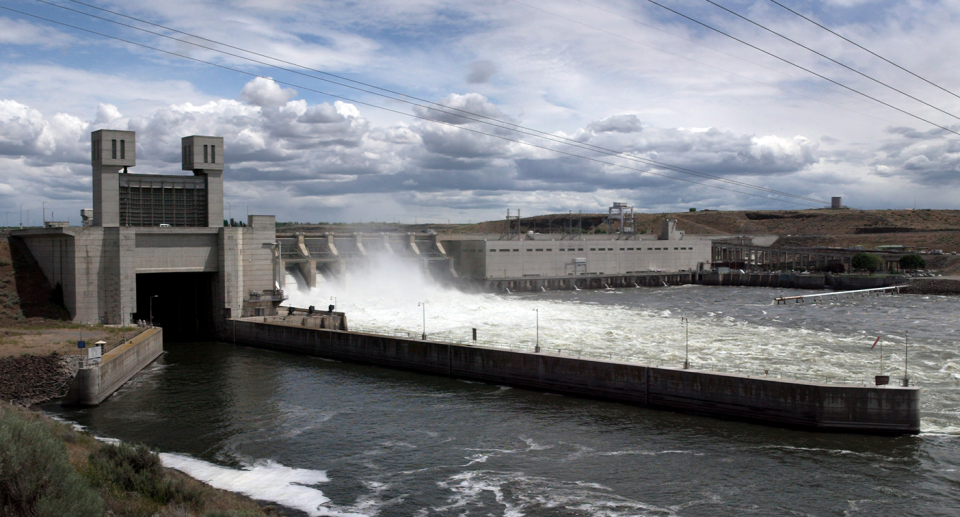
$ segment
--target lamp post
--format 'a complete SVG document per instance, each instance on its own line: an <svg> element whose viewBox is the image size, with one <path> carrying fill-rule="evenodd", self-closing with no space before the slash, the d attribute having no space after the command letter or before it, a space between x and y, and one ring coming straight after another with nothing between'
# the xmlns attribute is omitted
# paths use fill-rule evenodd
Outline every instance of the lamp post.
<svg viewBox="0 0 960 517"><path fill-rule="evenodd" d="M230 202L226 202L228 209L228 220L232 220L232 212L231 204ZM232 221L230 223L232 227Z"/></svg>
<svg viewBox="0 0 960 517"><path fill-rule="evenodd" d="M905 340L904 371L904 376L902 382L903 387L909 387L908 366L908 331L905 331Z"/></svg>
<svg viewBox="0 0 960 517"><path fill-rule="evenodd" d="M20 222L19 224L21 230L23 227L23 204L20 204Z"/></svg>
<svg viewBox="0 0 960 517"><path fill-rule="evenodd" d="M535 353L540 353L539 338L539 309L537 308L533 310L536 312L536 336L535 349Z"/></svg>
<svg viewBox="0 0 960 517"><path fill-rule="evenodd" d="M689 320L685 317L681 317L681 324L685 326L685 354L684 369L689 369Z"/></svg>
<svg viewBox="0 0 960 517"><path fill-rule="evenodd" d="M45 209L45 205L49 203L48 201L43 201L42 205L43 211L43 217L44 227L46 222Z"/></svg>
<svg viewBox="0 0 960 517"><path fill-rule="evenodd" d="M149 316L150 318L150 326L153 327L152 310L152 306L153 300L154 298L158 298L158 295L152 295L150 298Z"/></svg>
<svg viewBox="0 0 960 517"><path fill-rule="evenodd" d="M335 309L337 304L337 298L336 296L332 296L331 295L330 300L334 302L333 306L335 311Z"/></svg>
<svg viewBox="0 0 960 517"><path fill-rule="evenodd" d="M426 302L420 302L419 301L418 306L422 307L423 328L422 335L422 340L426 340L425 323L425 312Z"/></svg>

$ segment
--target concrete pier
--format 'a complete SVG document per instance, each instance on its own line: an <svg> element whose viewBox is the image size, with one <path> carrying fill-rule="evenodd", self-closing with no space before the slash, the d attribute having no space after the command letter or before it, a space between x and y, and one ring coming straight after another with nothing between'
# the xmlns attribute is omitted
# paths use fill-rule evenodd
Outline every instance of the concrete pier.
<svg viewBox="0 0 960 517"><path fill-rule="evenodd" d="M233 334L224 338L237 344L269 349L526 388L615 401L649 407L778 426L822 431L877 434L917 434L920 429L920 390L916 388L833 385L751 377L715 372L651 367L642 365L411 339L398 337L320 329L244 320L232 320Z"/></svg>
<svg viewBox="0 0 960 517"><path fill-rule="evenodd" d="M62 402L65 405L99 405L134 376L159 357L163 351L163 329L153 328L145 331L124 344L103 355L99 362L86 365L80 368L70 386L67 395Z"/></svg>

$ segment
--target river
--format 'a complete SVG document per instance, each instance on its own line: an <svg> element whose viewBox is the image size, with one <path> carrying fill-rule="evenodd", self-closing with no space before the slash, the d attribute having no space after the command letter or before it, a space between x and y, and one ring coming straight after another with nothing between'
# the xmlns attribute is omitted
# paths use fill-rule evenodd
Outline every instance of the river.
<svg viewBox="0 0 960 517"><path fill-rule="evenodd" d="M834 515L960 515L960 356L956 320L960 297L882 296L853 297L817 304L772 305L775 296L810 293L780 289L691 286L497 295L469 294L443 288L420 276L419 270L395 266L337 284L326 282L310 293L291 293L292 305L325 307L336 296L337 309L347 313L351 327L418 335L424 331L433 339L468 340L474 327L483 342L533 348L537 340L549 352L613 355L616 359L681 366L688 346L692 364L857 383L879 373L879 335L883 346L884 371L895 381L903 376L905 339L909 339L908 377L922 387L922 434L897 438L812 433L699 417L215 343L167 343L165 356L99 407L67 410L52 404L43 409L107 437L146 443L163 452L163 462L217 486L283 505L291 515L439 516Z"/></svg>

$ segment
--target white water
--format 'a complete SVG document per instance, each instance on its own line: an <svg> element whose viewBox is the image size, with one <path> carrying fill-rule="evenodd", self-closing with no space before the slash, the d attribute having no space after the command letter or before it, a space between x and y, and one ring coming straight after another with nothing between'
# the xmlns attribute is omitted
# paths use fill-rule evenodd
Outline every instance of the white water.
<svg viewBox="0 0 960 517"><path fill-rule="evenodd" d="M164 466L178 470L215 488L237 492L257 500L274 502L284 506L302 511L311 516L323 516L362 517L363 514L339 512L326 507L330 500L314 485L330 481L324 471L287 467L270 460L263 461L242 469L234 469L217 465L182 454L159 453Z"/></svg>
<svg viewBox="0 0 960 517"><path fill-rule="evenodd" d="M537 319L539 315L539 343L545 352L610 358L679 368L684 362L684 328L675 310L645 307L631 294L654 291L611 290L509 295L471 294L434 284L415 264L381 261L372 269L347 276L343 283L323 282L308 293L288 289L290 306L325 308L336 297L338 311L346 312L350 329L402 333L418 338L424 330L424 312L419 303L425 303L425 331L430 339L469 342L472 328L478 328L479 345L512 346L532 350L537 339ZM797 318L796 306L756 305L730 306L730 301L689 316L689 358L694 368L738 370L746 374L780 376L822 382L871 382L878 366L878 351L869 348L876 335L865 322L850 321L846 332L807 329L806 321L781 322L780 318ZM956 389L960 373L960 357L942 341L935 343L916 342L911 348L910 378L924 387L922 428L925 432L960 433L960 390ZM903 374L903 339L885 337L884 370L894 384ZM745 311L761 312L769 323L749 323L739 316ZM916 313L898 314L897 318L921 317L926 309L922 303L903 309ZM685 290L697 287L672 287L670 293L683 299Z"/></svg>

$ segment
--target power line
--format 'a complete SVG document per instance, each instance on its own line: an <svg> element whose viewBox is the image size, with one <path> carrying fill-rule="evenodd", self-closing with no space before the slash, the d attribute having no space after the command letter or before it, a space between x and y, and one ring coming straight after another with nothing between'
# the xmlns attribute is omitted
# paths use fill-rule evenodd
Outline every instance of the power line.
<svg viewBox="0 0 960 517"><path fill-rule="evenodd" d="M955 97L960 98L960 96L945 88L913 72L894 62L847 38L840 34L786 6L774 0L769 0L773 3L803 19L819 27L824 30L880 59L925 82Z"/></svg>
<svg viewBox="0 0 960 517"><path fill-rule="evenodd" d="M949 128L912 113L876 98L802 66L729 34L698 20L657 2L654 0L646 0L650 3L662 8L710 30L747 46L785 63L795 67L841 87L904 114L953 134L960 136L960 132L955 131Z"/></svg>
<svg viewBox="0 0 960 517"><path fill-rule="evenodd" d="M820 204L827 204L824 200L789 193L725 178L620 152L592 144L562 137L502 120L433 102L314 69L308 67L244 49L140 19L73 0L69 1L113 14L216 44L225 46L304 69L400 96L395 97L341 83L221 50L185 40L180 39L73 9L43 0L36 1L80 14L208 50L311 78L419 107L531 136L553 142L653 166L684 174L688 174L737 186ZM424 105L408 100L415 99L428 104ZM418 117L427 120L434 120L428 117ZM432 106L439 106L445 109L438 109Z"/></svg>
<svg viewBox="0 0 960 517"><path fill-rule="evenodd" d="M721 186L698 182L684 178L663 174L628 166L553 148L543 146L450 123L436 120L424 116L416 115L331 93L285 81L279 80L212 62L166 50L107 34L0 5L2 9L92 34L148 49L195 62L212 66L247 76L272 80L279 84L301 89L323 95L401 115L419 119L494 138L556 153L651 175L675 180L770 200L767 196L737 190ZM820 206L780 199L777 201L803 206Z"/></svg>
<svg viewBox="0 0 960 517"><path fill-rule="evenodd" d="M580 3L606 13L674 37L729 57L816 87L853 98L857 98L847 91L839 90L803 78L760 64L685 37L680 36L606 8L583 0L576 0ZM833 107L892 124L893 122L819 99L772 84L748 77L660 49L603 29L594 27L564 16L515 0L510 0L548 14L559 17L573 23L581 25L642 45L718 70L801 97Z"/></svg>
<svg viewBox="0 0 960 517"><path fill-rule="evenodd" d="M892 122L842 106L834 104L791 90L746 76L650 45L642 42L602 28L591 25L537 6L531 5L520 0L510 0L510 1L581 26L607 34L657 51L747 80L773 88L829 106L893 124ZM603 12L622 18L631 22L674 37L729 57L811 85L854 98L849 92L832 89L797 76L760 64L703 44L694 40L682 37L656 27L628 17L582 0L577 0L581 3Z"/></svg>
<svg viewBox="0 0 960 517"><path fill-rule="evenodd" d="M888 84L843 63L807 46L744 16L726 7L719 4L712 0L703 0L721 9L764 30L832 62L857 74L874 82L927 106L956 119L960 120L957 116L920 99Z"/></svg>

